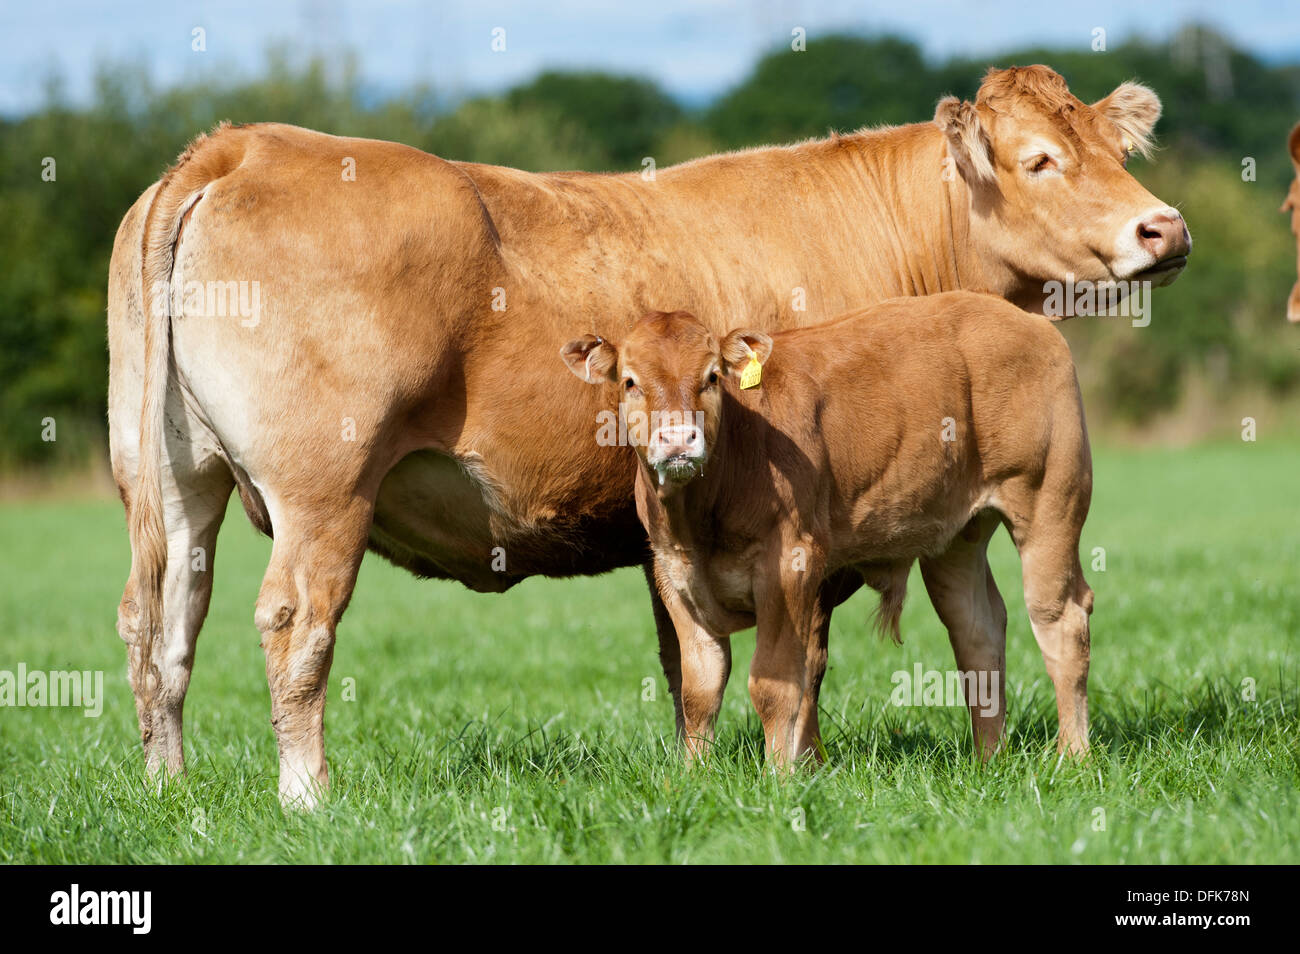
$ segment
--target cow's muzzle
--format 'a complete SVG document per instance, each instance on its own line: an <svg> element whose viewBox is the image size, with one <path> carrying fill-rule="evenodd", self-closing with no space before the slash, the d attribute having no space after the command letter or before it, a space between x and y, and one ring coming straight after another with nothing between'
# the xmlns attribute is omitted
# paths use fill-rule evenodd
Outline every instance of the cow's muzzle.
<svg viewBox="0 0 1300 954"><path fill-rule="evenodd" d="M1193 242L1183 217L1176 210L1169 208L1138 221L1136 228L1138 245L1155 259L1152 264L1132 277L1137 280L1148 281L1157 286L1171 284L1186 266Z"/></svg>

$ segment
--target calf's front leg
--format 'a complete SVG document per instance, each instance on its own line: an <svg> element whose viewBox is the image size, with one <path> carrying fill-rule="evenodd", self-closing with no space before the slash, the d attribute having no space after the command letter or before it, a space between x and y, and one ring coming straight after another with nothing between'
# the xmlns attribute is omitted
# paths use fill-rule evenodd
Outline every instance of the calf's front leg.
<svg viewBox="0 0 1300 954"><path fill-rule="evenodd" d="M768 757L781 769L790 770L801 764L820 763L822 749L818 719L818 696L827 663L830 614L819 602L815 588L801 586L792 593L770 592L759 597L756 646L749 677L749 689L752 702L763 724Z"/></svg>
<svg viewBox="0 0 1300 954"><path fill-rule="evenodd" d="M706 756L713 742L716 722L731 669L731 647L729 635L712 633L698 622L680 596L670 584L660 585L652 580L665 616L670 620L677 644L671 658L663 646L665 636L661 627L661 658L668 673L670 659L678 664L679 687L674 696L678 720L678 737L683 740L688 761L701 760Z"/></svg>

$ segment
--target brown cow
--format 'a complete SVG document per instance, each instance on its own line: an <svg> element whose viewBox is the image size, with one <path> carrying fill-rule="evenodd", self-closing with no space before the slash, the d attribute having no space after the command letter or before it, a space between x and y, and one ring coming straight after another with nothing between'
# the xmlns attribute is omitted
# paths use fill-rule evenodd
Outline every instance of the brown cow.
<svg viewBox="0 0 1300 954"><path fill-rule="evenodd" d="M196 141L125 216L115 242L109 287L111 465L127 511L133 558L119 612L148 766L182 770L181 712L211 588L212 553L229 494L237 487L249 518L275 542L254 615L266 656L284 802L311 805L327 781L322 714L336 630L367 547L420 575L457 579L477 590L500 591L531 575L587 574L647 562L647 549L630 503L634 460L586 440L600 404L591 389L557 386L544 355L612 316L687 307L721 330L740 314L760 329L791 327L882 299L968 288L987 290L1027 308L1041 307L1046 283L1066 278L1173 280L1191 243L1179 214L1142 188L1123 167L1128 152L1145 149L1160 106L1150 90L1127 82L1091 107L1075 99L1055 72L1039 66L989 72L974 103L944 99L931 122L706 158L642 175L535 174L441 159L398 144L330 136L284 125L226 127ZM661 657L681 722L677 639L668 616L655 600ZM205 572L189 570L196 549L208 554Z"/></svg>
<svg viewBox="0 0 1300 954"><path fill-rule="evenodd" d="M1092 489L1091 460L1081 400L1068 346L1055 328L992 296L957 292L883 303L822 325L773 333L735 329L720 339L687 312L649 314L619 344L589 334L566 345L560 354L576 376L604 387L606 405L617 405L639 462L635 486L636 509L652 545L655 584L681 639L682 693L688 751L699 755L710 743L730 668L730 634L758 625L748 690L763 723L769 754L784 765L819 752L818 693L827 663L827 643L836 578L850 572L882 593L880 628L896 637L909 569L917 559L963 673L976 744L986 756L993 753L1003 728L1006 610L986 573L974 571L996 526L1005 522L1021 556L1029 617L1057 694L1061 752L1086 752L1090 591L1077 554Z"/></svg>
<svg viewBox="0 0 1300 954"><path fill-rule="evenodd" d="M1297 269L1300 273L1300 123L1291 130L1288 142L1288 148L1297 176L1292 179L1287 196L1279 211L1291 213L1291 229L1297 240ZM1300 279L1291 290L1287 305L1287 320L1294 323L1300 322Z"/></svg>

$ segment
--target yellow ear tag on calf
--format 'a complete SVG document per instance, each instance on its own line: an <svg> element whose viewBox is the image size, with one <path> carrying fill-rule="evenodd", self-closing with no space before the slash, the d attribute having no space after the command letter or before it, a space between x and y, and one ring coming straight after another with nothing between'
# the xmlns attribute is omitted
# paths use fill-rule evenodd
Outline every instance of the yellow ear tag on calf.
<svg viewBox="0 0 1300 954"><path fill-rule="evenodd" d="M740 381L740 388L749 389L759 386L761 382L762 366L755 352L746 345L746 350L750 360L748 364L743 370Z"/></svg>

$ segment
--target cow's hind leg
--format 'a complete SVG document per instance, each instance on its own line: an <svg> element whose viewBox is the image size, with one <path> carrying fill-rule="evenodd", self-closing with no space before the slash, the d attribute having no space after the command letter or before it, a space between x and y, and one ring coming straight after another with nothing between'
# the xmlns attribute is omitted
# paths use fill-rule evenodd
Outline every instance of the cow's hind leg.
<svg viewBox="0 0 1300 954"><path fill-rule="evenodd" d="M148 643L139 633L136 582L129 578L119 607L118 631L128 645L129 669L148 772L153 775L164 769L171 776L184 771L182 727L183 707L193 667L196 643L211 600L216 539L235 480L223 463L211 458L199 468L178 460L164 472L163 491L167 545L167 563L163 586L163 623L159 637ZM124 488L123 497L129 508L130 491Z"/></svg>
<svg viewBox="0 0 1300 954"><path fill-rule="evenodd" d="M975 749L985 760L993 755L1002 737L1005 718L1005 653L1007 612L987 561L987 545L1000 523L1000 516L992 511L976 516L941 555L921 558L920 565L927 592L941 620L947 629L969 708Z"/></svg>
<svg viewBox="0 0 1300 954"><path fill-rule="evenodd" d="M333 656L336 627L350 599L364 552L373 513L373 502L357 496L272 509L274 540L271 560L257 600L255 620L262 637L280 765L279 792L283 806L312 809L329 782L324 749L324 714L328 676Z"/></svg>

